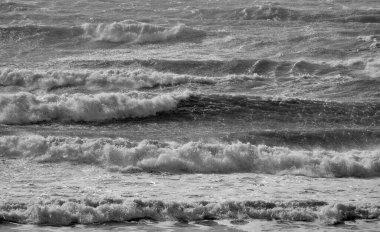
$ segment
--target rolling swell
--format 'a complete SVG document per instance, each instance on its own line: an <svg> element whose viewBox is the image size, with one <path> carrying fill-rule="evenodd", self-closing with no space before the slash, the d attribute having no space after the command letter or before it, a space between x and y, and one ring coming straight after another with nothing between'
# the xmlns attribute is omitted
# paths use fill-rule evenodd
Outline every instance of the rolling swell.
<svg viewBox="0 0 380 232"><path fill-rule="evenodd" d="M219 203L204 201L187 203L177 202L166 202L158 200L139 200L129 201L121 199L104 197L99 199L87 197L82 199L58 200L42 201L38 203L6 202L0 204L0 222L27 223L40 225L67 226L75 224L98 224L110 222L123 222L144 220L159 221L175 220L184 223L191 221L214 220L228 219L243 223L250 219L282 220L289 221L319 221L323 224L333 225L343 223L346 221L358 219L374 219L378 218L380 214L378 206L360 206L340 204L329 204L323 201L311 200L282 202L278 201L228 201Z"/></svg>
<svg viewBox="0 0 380 232"><path fill-rule="evenodd" d="M377 14L369 15L368 14L358 15L348 16L339 18L335 18L331 21L347 23L350 22L367 23L380 23L380 14L378 11Z"/></svg>
<svg viewBox="0 0 380 232"><path fill-rule="evenodd" d="M348 125L378 126L380 121L380 103L372 102L373 103L355 102L341 102L294 99L265 99L258 97L251 97L235 95L191 95L190 97L180 101L175 110L170 112L170 114L175 114L191 118L195 115L204 119L213 119L222 117L238 120L244 120L248 122L259 122L268 123L272 122L293 123L300 123L304 125L314 126L331 125L342 123Z"/></svg>
<svg viewBox="0 0 380 232"><path fill-rule="evenodd" d="M116 171L124 173L147 172L192 173L256 173L279 174L302 175L318 177L355 177L364 178L380 176L380 149L364 150L348 150L341 152L329 150L305 150L301 149L295 150L284 147L271 147L264 145L255 145L239 142L231 143L213 142L215 143L197 142L180 143L174 142L161 142L145 140L138 142L133 142L120 138L116 139L102 138L89 139L74 137L44 137L37 135L26 135L22 136L4 136L0 137L1 156L5 158L25 158L44 163L52 163L69 162L73 164L91 164L98 165L112 171Z"/></svg>
<svg viewBox="0 0 380 232"><path fill-rule="evenodd" d="M364 148L370 148L380 144L380 129L353 129L331 128L327 129L291 130L260 130L244 132L233 132L223 137L223 141L231 142L234 141L239 141L256 145L263 144L270 146L285 146L293 149L297 149L301 148L306 149L310 149L319 148L333 150L339 150Z"/></svg>
<svg viewBox="0 0 380 232"><path fill-rule="evenodd" d="M346 65L341 64L331 65L324 63L320 64L302 60L298 61L279 61L267 59L244 59L222 60L175 60L153 59L146 60L138 59L132 60L116 60L112 61L94 60L85 60L83 61L77 60L70 62L71 66L85 68L103 68L136 66L140 66L154 69L161 72L171 72L179 74L187 74L205 76L221 76L231 74L256 74L266 76L285 77L283 76L302 75L325 75L335 73L346 74L354 70L360 70L365 68L366 64L364 61L359 61Z"/></svg>
<svg viewBox="0 0 380 232"><path fill-rule="evenodd" d="M263 20L288 21L322 22L327 21L346 23L348 22L369 23L380 23L380 11L376 10L353 10L342 12L332 12L334 11L317 13L308 11L296 10L274 5L260 5L256 6L234 9L198 9L193 11L188 17L199 17L202 19L209 19L216 20L214 19L227 20Z"/></svg>

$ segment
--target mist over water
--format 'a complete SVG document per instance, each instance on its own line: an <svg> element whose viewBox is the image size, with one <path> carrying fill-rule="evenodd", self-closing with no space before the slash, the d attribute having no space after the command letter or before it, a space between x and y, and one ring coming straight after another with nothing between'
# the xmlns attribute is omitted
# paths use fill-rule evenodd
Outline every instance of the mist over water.
<svg viewBox="0 0 380 232"><path fill-rule="evenodd" d="M0 231L13 231L45 229L55 231L70 229L81 231L106 230L166 231L173 230L196 231L272 231L285 230L348 231L352 230L375 231L379 227L380 127L380 8L377 0L353 1L340 0L254 1L203 0L179 1L148 0L138 1L90 1L86 0L52 1L0 1L0 177Z"/></svg>

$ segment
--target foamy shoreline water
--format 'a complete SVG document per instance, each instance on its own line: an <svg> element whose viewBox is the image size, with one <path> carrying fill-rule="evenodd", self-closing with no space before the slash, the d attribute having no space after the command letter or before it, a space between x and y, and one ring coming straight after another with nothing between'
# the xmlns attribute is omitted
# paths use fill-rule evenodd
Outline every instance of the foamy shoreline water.
<svg viewBox="0 0 380 232"><path fill-rule="evenodd" d="M208 174L189 174L175 175L167 173L157 174L132 173L124 174L113 173L107 175L107 170L101 169L88 165L80 167L66 163L62 164L34 164L29 161L16 162L9 160L4 163L3 175L7 173L2 186L9 190L3 197L1 203L1 213L3 222L12 222L51 225L90 224L94 223L121 222L140 220L191 222L205 220L236 220L249 221L253 219L260 219L315 222L325 224L337 224L357 219L377 219L379 212L376 204L377 192L376 180L372 179L359 180L342 178L336 179L312 178L301 176L251 174L245 173L233 175L227 174L212 175ZM8 171L24 169L23 174L14 176ZM220 192L225 186L229 186L229 190ZM44 180L40 178L48 173L49 177ZM367 186L371 186L371 191L365 190ZM314 200L319 197L325 201ZM22 200L29 196L28 201ZM29 164L26 170L24 164ZM346 195L351 196L343 200ZM199 197L204 200L199 201Z"/></svg>

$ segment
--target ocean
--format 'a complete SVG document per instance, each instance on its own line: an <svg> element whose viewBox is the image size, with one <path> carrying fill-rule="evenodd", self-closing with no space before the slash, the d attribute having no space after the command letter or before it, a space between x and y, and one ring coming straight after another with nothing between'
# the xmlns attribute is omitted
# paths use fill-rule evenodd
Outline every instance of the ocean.
<svg viewBox="0 0 380 232"><path fill-rule="evenodd" d="M380 0L272 0L65 0L0 0L0 231L314 231L380 231Z"/></svg>

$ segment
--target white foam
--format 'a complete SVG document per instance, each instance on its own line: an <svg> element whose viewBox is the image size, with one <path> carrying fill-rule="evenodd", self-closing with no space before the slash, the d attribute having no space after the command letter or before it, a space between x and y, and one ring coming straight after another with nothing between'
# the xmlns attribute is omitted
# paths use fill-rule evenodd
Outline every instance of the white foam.
<svg viewBox="0 0 380 232"><path fill-rule="evenodd" d="M118 42L141 43L161 42L171 40L186 40L203 37L207 34L204 31L188 27L182 24L177 25L171 28L166 28L161 26L129 20L119 22L115 22L108 24L104 23L96 24L90 24L88 23L81 25L85 32L85 36L98 41Z"/></svg>
<svg viewBox="0 0 380 232"><path fill-rule="evenodd" d="M166 86L189 83L214 83L214 78L188 75L183 75L171 73L165 73L140 69L134 70L122 70L114 69L99 71L92 71L88 70L78 71L63 71L57 70L45 71L18 69L4 69L0 71L0 86L19 86L31 89L36 88L50 90L54 88L83 86L90 87L100 87L104 88L107 87L112 88L119 87L136 89L145 88L149 88L157 86Z"/></svg>
<svg viewBox="0 0 380 232"><path fill-rule="evenodd" d="M189 96L189 92L185 92L181 93L164 94L149 98L120 93L102 93L90 95L82 94L69 94L57 95L53 94L41 95L36 95L24 92L13 94L0 94L0 123L11 124L21 124L34 123L44 121L84 121L88 122L143 117L152 116L159 112L168 111L176 108L177 104L180 100Z"/></svg>
<svg viewBox="0 0 380 232"><path fill-rule="evenodd" d="M151 171L179 173L229 173L238 172L303 175L324 177L328 176L343 177L367 177L380 176L380 150L354 150L343 152L324 150L309 151L305 150L293 150L282 147L270 147L263 145L256 146L248 143L217 143L191 142L182 144L174 142L160 143L144 140L137 143L132 143L124 139L85 139L66 137L44 137L36 135L26 136L8 136L0 137L0 154L5 157L28 157L43 162L57 162L68 161L76 164L81 163L90 163L99 165L114 171L128 172Z"/></svg>

